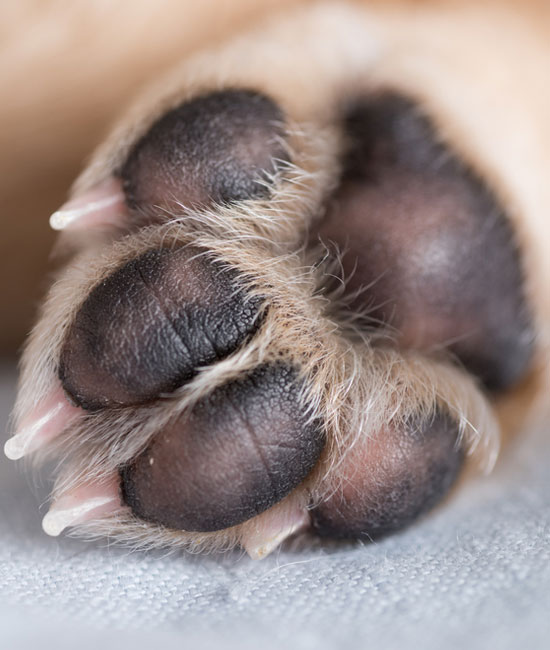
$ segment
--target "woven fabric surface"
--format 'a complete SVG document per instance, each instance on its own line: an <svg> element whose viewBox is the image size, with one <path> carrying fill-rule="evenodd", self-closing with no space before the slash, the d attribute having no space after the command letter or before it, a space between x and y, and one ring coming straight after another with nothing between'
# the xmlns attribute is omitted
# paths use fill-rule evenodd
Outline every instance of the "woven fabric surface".
<svg viewBox="0 0 550 650"><path fill-rule="evenodd" d="M493 476L468 483L450 503L402 534L371 545L304 548L287 548L257 563L238 552L216 556L135 552L103 543L90 544L64 537L48 538L39 527L47 492L22 465L0 459L0 644L3 649L122 648L210 648L244 650L251 648L403 648L407 647L436 648L547 648L550 644L550 430L540 430L508 449ZM15 372L7 365L0 371L0 422L6 423L14 396Z"/></svg>

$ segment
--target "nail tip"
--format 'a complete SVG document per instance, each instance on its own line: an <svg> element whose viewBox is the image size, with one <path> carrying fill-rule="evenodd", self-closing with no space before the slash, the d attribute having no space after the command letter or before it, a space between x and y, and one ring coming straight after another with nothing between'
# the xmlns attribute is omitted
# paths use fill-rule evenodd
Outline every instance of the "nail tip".
<svg viewBox="0 0 550 650"><path fill-rule="evenodd" d="M117 206L123 205L124 197L122 190L99 198L95 197L83 202L73 199L52 214L49 219L49 224L52 229L58 231L68 228L78 228L82 218L92 214L107 210L107 212L118 211Z"/></svg>
<svg viewBox="0 0 550 650"><path fill-rule="evenodd" d="M256 560L261 560L265 558L278 548L284 542L288 539L298 534L306 529L309 521L305 516L302 520L296 521L287 527L282 529L276 534L258 544L243 544L244 549L251 559Z"/></svg>
<svg viewBox="0 0 550 650"><path fill-rule="evenodd" d="M49 224L51 229L58 231L63 230L67 224L67 219L65 214L61 211L57 211L52 214L49 219Z"/></svg>
<svg viewBox="0 0 550 650"><path fill-rule="evenodd" d="M117 500L112 496L93 498L74 506L66 508L54 502L42 520L42 527L45 533L51 536L57 536L67 528L75 526L96 518L101 518L101 513L97 513L97 509Z"/></svg>
<svg viewBox="0 0 550 650"><path fill-rule="evenodd" d="M253 549L245 548L246 552L251 559L255 561L261 561L270 554L273 550L266 550L262 547L257 549Z"/></svg>
<svg viewBox="0 0 550 650"><path fill-rule="evenodd" d="M17 436L13 436L13 437L7 440L4 446L4 453L7 458L11 460L17 460L21 459L24 455L24 450L17 440L13 439Z"/></svg>
<svg viewBox="0 0 550 650"><path fill-rule="evenodd" d="M284 532L258 545L252 546L245 545L245 550L251 559L256 560L261 560L265 558L280 546L288 537L292 535L292 532L288 533Z"/></svg>
<svg viewBox="0 0 550 650"><path fill-rule="evenodd" d="M49 512L42 518L42 528L45 533L50 536L55 537L59 536L62 531L67 527L63 522L60 522L57 513Z"/></svg>

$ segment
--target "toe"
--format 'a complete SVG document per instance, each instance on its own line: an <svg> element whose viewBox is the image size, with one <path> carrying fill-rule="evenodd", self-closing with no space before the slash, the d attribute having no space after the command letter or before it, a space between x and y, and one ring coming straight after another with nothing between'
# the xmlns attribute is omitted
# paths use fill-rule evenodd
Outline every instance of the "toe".
<svg viewBox="0 0 550 650"><path fill-rule="evenodd" d="M226 89L197 97L173 109L160 118L134 146L120 172L128 204L132 208L146 210L151 207L200 206L237 201L266 196L266 184L280 162L289 158L283 143L284 116L280 108L269 98L255 91L236 89Z"/></svg>
<svg viewBox="0 0 550 650"><path fill-rule="evenodd" d="M214 531L237 525L268 509L296 488L313 468L321 453L325 442L323 429L318 421L310 419L299 402L300 389L296 374L290 367L278 365L259 367L245 378L218 388L155 437L147 449L121 472L123 493L126 502L139 518L171 528L189 531Z"/></svg>
<svg viewBox="0 0 550 650"><path fill-rule="evenodd" d="M373 539L402 529L433 507L445 496L457 477L464 459L464 453L459 444L459 427L449 416L438 413L426 422L410 422L404 427L389 426L374 438L362 441L345 456L339 471L339 482L328 498L312 510L313 525L318 534L324 537Z"/></svg>
<svg viewBox="0 0 550 650"><path fill-rule="evenodd" d="M60 357L59 375L64 388L75 403L90 411L109 406L127 406L147 402L175 389L193 376L199 368L227 356L243 343L259 326L260 299L249 296L238 282L238 273L205 256L203 250L188 248L152 250L126 264L94 288L79 310L66 336Z"/></svg>

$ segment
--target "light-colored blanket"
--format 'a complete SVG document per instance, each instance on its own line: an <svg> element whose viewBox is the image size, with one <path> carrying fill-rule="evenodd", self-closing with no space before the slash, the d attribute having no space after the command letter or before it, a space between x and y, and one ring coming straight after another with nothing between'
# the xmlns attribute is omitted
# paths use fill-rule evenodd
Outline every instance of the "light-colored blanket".
<svg viewBox="0 0 550 650"><path fill-rule="evenodd" d="M53 539L42 533L40 523L46 492L23 467L0 459L0 645L3 650L74 650L135 650L216 648L220 650L338 648L453 650L458 649L533 650L550 646L550 426L510 449L492 477L468 484L449 504L400 535L368 546L321 547L305 550L287 549L256 563L240 553L203 557L181 554L135 553L103 543L89 544L64 537ZM14 370L4 366L0 382L0 422L6 422L13 398Z"/></svg>

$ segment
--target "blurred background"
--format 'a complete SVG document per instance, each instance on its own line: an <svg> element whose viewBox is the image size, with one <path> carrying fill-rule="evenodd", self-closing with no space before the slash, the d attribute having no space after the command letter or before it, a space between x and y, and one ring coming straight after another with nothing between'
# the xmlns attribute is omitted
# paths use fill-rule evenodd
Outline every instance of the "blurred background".
<svg viewBox="0 0 550 650"><path fill-rule="evenodd" d="M71 184L113 120L147 80L188 53L222 39L271 13L275 13L291 5L308 4L306 0L163 0L129 3L118 0L97 0L90 2L67 0L20 0L0 4L0 217L2 235L0 239L0 357L15 357L32 322L39 300L48 286L49 254L55 235L48 227L48 217L64 201Z"/></svg>

